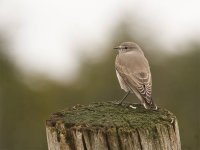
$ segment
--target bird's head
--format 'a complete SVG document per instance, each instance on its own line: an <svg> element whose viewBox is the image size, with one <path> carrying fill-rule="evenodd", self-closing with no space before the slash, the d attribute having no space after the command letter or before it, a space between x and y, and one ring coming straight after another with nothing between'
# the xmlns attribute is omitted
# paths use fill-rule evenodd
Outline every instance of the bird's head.
<svg viewBox="0 0 200 150"><path fill-rule="evenodd" d="M122 43L118 46L113 48L116 49L120 52L123 53L131 51L141 51L141 49L136 43L132 42L124 42Z"/></svg>

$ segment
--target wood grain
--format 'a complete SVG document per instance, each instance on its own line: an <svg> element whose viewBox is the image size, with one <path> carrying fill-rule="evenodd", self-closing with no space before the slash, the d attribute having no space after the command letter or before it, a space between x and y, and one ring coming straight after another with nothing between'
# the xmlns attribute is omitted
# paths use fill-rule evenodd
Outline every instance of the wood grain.
<svg viewBox="0 0 200 150"><path fill-rule="evenodd" d="M172 113L165 109L159 108L158 111L146 110L141 105L137 104L132 104L126 103L122 106L115 105L110 102L101 102L99 103L95 103L88 106L78 105L56 113L52 114L50 118L46 122L46 129L48 145L48 150L181 150L181 146L178 125L176 117ZM136 107L136 109L131 108L130 105Z"/></svg>

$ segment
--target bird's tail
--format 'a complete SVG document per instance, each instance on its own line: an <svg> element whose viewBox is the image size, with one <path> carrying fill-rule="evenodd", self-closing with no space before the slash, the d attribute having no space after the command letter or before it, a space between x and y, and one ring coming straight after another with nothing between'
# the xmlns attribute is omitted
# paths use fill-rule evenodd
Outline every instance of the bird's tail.
<svg viewBox="0 0 200 150"><path fill-rule="evenodd" d="M158 108L154 102L152 98L151 97L151 101L150 102L145 100L144 99L144 103L143 104L146 109L148 109L157 110Z"/></svg>

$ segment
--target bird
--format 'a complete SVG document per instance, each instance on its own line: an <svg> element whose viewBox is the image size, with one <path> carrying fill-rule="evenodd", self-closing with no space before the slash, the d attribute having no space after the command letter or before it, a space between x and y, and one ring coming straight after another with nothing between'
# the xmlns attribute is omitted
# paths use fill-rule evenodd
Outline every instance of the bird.
<svg viewBox="0 0 200 150"><path fill-rule="evenodd" d="M122 104L122 103L130 93L134 93L139 100L140 100L143 105L145 109L157 110L158 109L152 98L152 78L150 68L148 61L145 56L143 51L142 50L139 45L133 42L124 42L119 45L119 46L113 48L119 51L118 52L118 53L115 60L115 67L116 73L121 89L128 93L120 100L115 103L118 104Z"/></svg>

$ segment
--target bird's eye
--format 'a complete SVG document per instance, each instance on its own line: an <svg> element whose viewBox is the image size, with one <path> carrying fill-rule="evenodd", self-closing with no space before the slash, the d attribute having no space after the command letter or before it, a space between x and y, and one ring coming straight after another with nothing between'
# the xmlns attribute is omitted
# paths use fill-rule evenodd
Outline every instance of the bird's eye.
<svg viewBox="0 0 200 150"><path fill-rule="evenodd" d="M127 45L126 47L125 45L124 49L128 49Z"/></svg>

